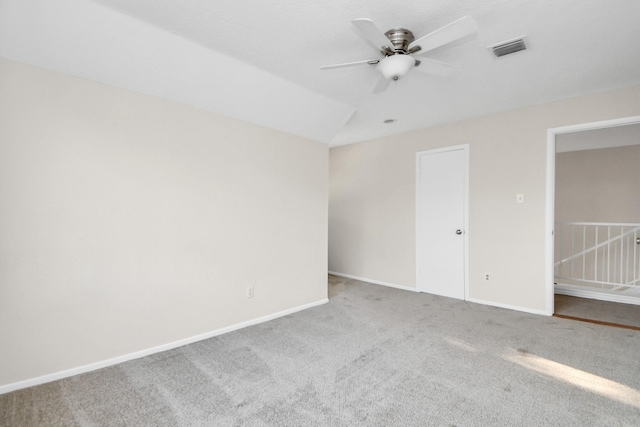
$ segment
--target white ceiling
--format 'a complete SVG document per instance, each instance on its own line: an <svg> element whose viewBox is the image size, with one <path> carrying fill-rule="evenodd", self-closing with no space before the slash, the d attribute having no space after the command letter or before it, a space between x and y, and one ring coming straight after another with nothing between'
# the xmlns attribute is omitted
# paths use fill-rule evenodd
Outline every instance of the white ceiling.
<svg viewBox="0 0 640 427"><path fill-rule="evenodd" d="M0 0L0 56L25 62L188 104L276 129L336 145L344 144L540 103L640 83L640 0L460 0L402 0L331 0L308 2L289 0L255 1L159 0ZM321 71L318 66L380 57L349 23L354 18L371 18L381 30L406 27L418 37L466 15L474 17L481 28L476 36L433 51L428 57L457 65L457 74L449 77L430 76L415 70L380 94L371 94L379 76L373 66ZM488 51L487 46L526 34L529 50L497 59ZM398 119L394 124L383 124L389 118Z"/></svg>

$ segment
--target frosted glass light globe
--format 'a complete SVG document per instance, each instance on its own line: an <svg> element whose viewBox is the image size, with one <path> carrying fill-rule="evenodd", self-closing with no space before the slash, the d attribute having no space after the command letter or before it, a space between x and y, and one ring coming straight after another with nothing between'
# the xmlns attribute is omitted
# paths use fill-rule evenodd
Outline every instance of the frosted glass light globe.
<svg viewBox="0 0 640 427"><path fill-rule="evenodd" d="M378 63L377 68L380 73L386 78L396 80L404 76L415 64L415 59L409 55L395 54L384 58Z"/></svg>

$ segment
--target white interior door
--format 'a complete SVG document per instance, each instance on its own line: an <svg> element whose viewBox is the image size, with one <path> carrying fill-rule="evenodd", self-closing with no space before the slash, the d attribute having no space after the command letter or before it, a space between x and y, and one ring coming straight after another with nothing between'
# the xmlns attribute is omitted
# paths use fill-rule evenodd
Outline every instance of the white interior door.
<svg viewBox="0 0 640 427"><path fill-rule="evenodd" d="M466 218L468 154L468 145L418 153L417 210L417 285L419 291L465 300L465 292Z"/></svg>

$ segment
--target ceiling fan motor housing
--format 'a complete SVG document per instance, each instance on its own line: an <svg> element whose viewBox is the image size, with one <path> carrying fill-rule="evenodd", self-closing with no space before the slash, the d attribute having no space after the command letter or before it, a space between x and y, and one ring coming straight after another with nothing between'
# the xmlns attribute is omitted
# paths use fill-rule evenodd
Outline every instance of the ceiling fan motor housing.
<svg viewBox="0 0 640 427"><path fill-rule="evenodd" d="M395 51L394 53L398 52L402 53L406 53L408 50L410 42L411 44L415 39L415 38L411 31L403 28L398 29L393 29L386 32L385 35L391 42ZM383 55L384 54L388 56L390 53L383 51Z"/></svg>

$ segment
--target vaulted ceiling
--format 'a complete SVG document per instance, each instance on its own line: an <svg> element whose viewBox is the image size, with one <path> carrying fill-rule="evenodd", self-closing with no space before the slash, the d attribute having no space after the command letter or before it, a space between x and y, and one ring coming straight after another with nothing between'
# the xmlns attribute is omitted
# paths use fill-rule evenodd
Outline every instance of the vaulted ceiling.
<svg viewBox="0 0 640 427"><path fill-rule="evenodd" d="M458 1L432 0L331 0L308 2L289 0L255 1L165 0L0 0L0 56L5 57L179 102L334 145L350 143L545 102L640 83L640 2L628 0L462 0ZM382 93L372 94L379 76L374 65L323 71L319 66L381 57L349 22L355 18L371 18L382 31L401 27L410 29L418 38L463 16L472 16L481 27L476 35L431 51L427 57L457 65L453 76L433 76L413 70ZM529 49L497 59L487 46L525 35ZM385 125L385 119L397 120Z"/></svg>

